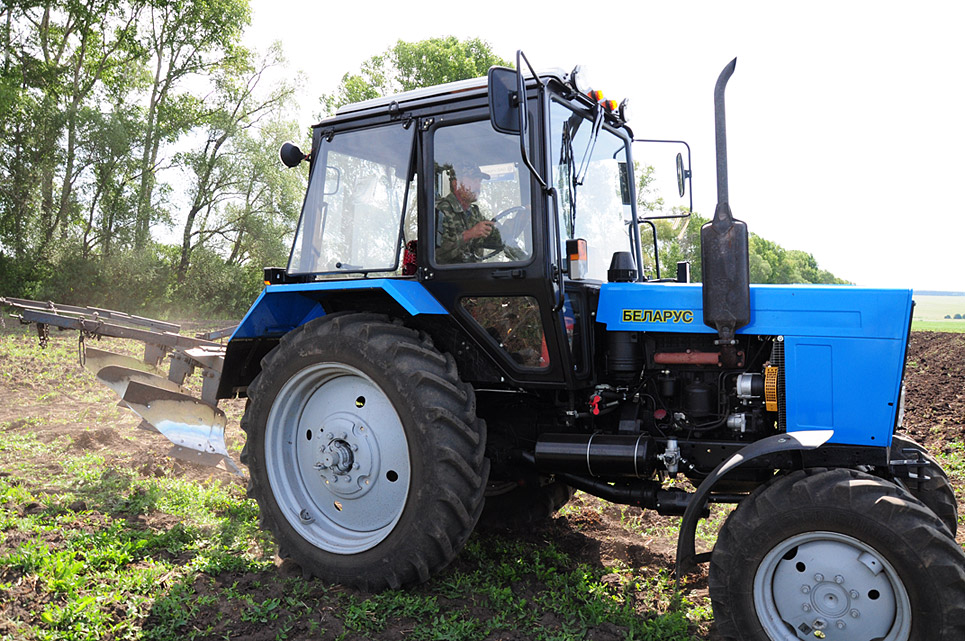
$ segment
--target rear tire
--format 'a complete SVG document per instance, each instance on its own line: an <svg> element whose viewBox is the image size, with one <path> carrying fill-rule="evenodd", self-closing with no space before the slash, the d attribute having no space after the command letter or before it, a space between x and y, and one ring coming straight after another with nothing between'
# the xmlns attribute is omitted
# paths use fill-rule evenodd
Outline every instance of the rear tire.
<svg viewBox="0 0 965 641"><path fill-rule="evenodd" d="M953 489L946 474L938 462L919 444L907 436L894 434L890 453L892 460L902 460L914 458L914 453L918 452L928 464L920 468L920 473L929 478L918 483L915 479L899 479L899 484L933 511L949 529L953 539L957 532L958 518L957 503Z"/></svg>
<svg viewBox="0 0 965 641"><path fill-rule="evenodd" d="M262 361L262 370L249 387L249 405L241 424L248 437L241 459L250 469L249 493L259 504L262 526L274 533L281 557L293 559L307 575L372 591L423 581L447 565L463 547L481 513L489 463L485 457L485 424L475 416L474 390L459 380L453 358L440 354L426 336L375 314L338 314L317 319L289 333Z"/></svg>
<svg viewBox="0 0 965 641"><path fill-rule="evenodd" d="M717 626L723 638L744 641L763 641L824 638L833 641L861 639L887 641L957 641L965 637L965 556L935 515L907 492L888 482L852 469L798 471L778 478L761 487L739 505L722 527L711 561L709 584Z"/></svg>

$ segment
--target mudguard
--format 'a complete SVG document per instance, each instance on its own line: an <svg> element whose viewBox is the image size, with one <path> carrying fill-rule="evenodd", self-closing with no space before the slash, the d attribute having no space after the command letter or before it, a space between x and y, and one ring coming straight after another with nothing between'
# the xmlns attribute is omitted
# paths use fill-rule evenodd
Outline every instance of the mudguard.
<svg viewBox="0 0 965 641"><path fill-rule="evenodd" d="M362 279L358 280L338 280L296 284L272 285L265 287L231 337L231 341L238 339L248 339L283 335L289 331L325 314L323 303L327 297L349 291L364 292L380 291L386 294L410 315L447 313L440 303L417 281L393 279Z"/></svg>
<svg viewBox="0 0 965 641"><path fill-rule="evenodd" d="M681 521L676 554L676 575L678 583L683 573L694 566L696 557L695 542L696 525L707 502L708 496L716 484L728 473L745 463L760 457L781 452L815 450L829 441L833 435L833 430L815 430L777 434L752 443L718 465L711 474L704 479L690 500Z"/></svg>
<svg viewBox="0 0 965 641"><path fill-rule="evenodd" d="M224 366L216 394L217 398L230 398L243 393L246 386L260 370L260 361L285 334L335 309L351 309L355 311L371 311L399 316L436 315L448 314L444 307L417 281L409 279L386 279L337 280L267 286L249 310L232 335L226 349Z"/></svg>

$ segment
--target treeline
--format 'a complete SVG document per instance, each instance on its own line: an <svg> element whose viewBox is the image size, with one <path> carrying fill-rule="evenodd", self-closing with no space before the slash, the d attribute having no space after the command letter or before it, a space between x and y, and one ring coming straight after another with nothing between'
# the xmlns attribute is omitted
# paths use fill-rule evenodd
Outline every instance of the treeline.
<svg viewBox="0 0 965 641"><path fill-rule="evenodd" d="M691 282L701 282L700 230L709 220L696 213L685 218L686 209L667 207L661 195L654 191L653 166L642 167L638 164L634 167L637 175L638 210L641 216L680 216L654 220L657 235L660 272L661 278L672 278L676 276L676 266L677 262L690 261ZM850 284L819 267L813 255L800 250L788 250L776 243L750 232L749 237L749 274L751 283L768 284L806 283L815 284ZM639 227L644 251L644 273L650 278L656 277L653 247L653 229L646 223Z"/></svg>
<svg viewBox="0 0 965 641"><path fill-rule="evenodd" d="M261 267L285 264L305 187L306 171L284 169L276 153L282 141L293 140L308 148L308 132L292 120L296 97L279 45L259 54L242 46L241 38L250 18L249 0L14 0L0 6L0 295L109 307L134 313L187 317L239 317L261 288ZM333 93L320 97L321 109L328 114L341 104L396 91L483 75L492 64L507 64L483 40L447 37L393 45L345 76ZM752 234L751 276L753 282L840 282L804 252L789 251ZM678 260L691 260L695 280L699 280L699 227L704 220L696 215L687 221L660 221L661 263L668 272Z"/></svg>
<svg viewBox="0 0 965 641"><path fill-rule="evenodd" d="M273 71L284 63L278 46L260 54L243 47L240 39L251 14L247 0L80 0L68 2L13 0L0 6L0 279L3 295L92 304L134 311L206 316L240 314L258 289L262 265L284 263L303 192L304 172L285 172L276 159L282 141L305 138L291 118L295 88Z"/></svg>
<svg viewBox="0 0 965 641"><path fill-rule="evenodd" d="M812 254L799 250L790 250L750 232L749 239L749 267L751 283L774 284L793 283L828 284L848 284L848 282L821 268ZM677 261L691 261L691 281L701 282L700 245L700 227L710 221L695 213L688 218L657 221L661 277L675 277ZM652 232L648 226L640 226L644 247L645 272L654 277L652 241Z"/></svg>

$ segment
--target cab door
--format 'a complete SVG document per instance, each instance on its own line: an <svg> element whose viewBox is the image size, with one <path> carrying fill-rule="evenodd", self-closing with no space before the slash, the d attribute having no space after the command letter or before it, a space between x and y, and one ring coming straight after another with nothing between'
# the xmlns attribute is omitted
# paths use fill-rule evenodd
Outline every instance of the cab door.
<svg viewBox="0 0 965 641"><path fill-rule="evenodd" d="M547 227L548 198L521 159L519 137L494 131L485 108L433 118L432 124L424 129L422 173L424 177L422 243L426 268L420 271L424 286L448 309L457 323L512 381L560 385L572 369L568 349L562 349L565 335L553 285L553 275L558 267Z"/></svg>

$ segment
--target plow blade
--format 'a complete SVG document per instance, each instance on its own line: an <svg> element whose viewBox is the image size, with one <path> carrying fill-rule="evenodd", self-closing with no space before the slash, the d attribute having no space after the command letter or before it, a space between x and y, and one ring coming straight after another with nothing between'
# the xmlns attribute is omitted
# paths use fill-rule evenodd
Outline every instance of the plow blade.
<svg viewBox="0 0 965 641"><path fill-rule="evenodd" d="M114 353L89 347L85 347L84 352L84 367L96 375L105 368L113 366L144 372L151 372L155 371L152 366L134 357Z"/></svg>
<svg viewBox="0 0 965 641"><path fill-rule="evenodd" d="M122 399L125 404L174 444L169 454L178 458L201 464L213 466L241 475L241 470L228 454L224 439L226 420L224 412L191 396L129 379Z"/></svg>
<svg viewBox="0 0 965 641"><path fill-rule="evenodd" d="M143 371L116 365L110 365L100 369L96 374L96 378L102 383L109 387L123 400L130 382L136 382L140 384L157 388L180 394L184 392L181 386L163 377Z"/></svg>

